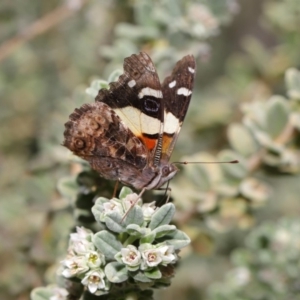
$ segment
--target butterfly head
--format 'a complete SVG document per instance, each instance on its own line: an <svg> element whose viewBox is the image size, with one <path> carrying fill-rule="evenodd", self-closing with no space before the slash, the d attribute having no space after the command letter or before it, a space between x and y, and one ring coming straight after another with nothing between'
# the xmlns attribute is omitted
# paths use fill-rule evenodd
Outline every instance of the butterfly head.
<svg viewBox="0 0 300 300"><path fill-rule="evenodd" d="M152 181L144 188L148 189L155 189L159 188L165 184L167 182L173 178L178 171L179 169L173 164L171 164L168 162L161 161L159 165L156 167L155 167L154 171L156 174Z"/></svg>

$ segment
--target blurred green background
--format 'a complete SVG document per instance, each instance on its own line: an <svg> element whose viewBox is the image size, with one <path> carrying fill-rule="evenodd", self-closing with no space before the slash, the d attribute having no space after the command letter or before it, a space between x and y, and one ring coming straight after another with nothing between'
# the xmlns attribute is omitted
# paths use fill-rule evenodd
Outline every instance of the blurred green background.
<svg viewBox="0 0 300 300"><path fill-rule="evenodd" d="M73 222L71 202L56 191L58 179L77 173L78 166L70 163L68 151L62 147L64 124L75 107L94 100L85 91L96 77L106 80L113 71L122 68L123 58L143 50L152 57L161 79L168 74L178 59L187 54L193 54L197 61L197 75L194 95L173 158L189 160L196 153L202 151L215 155L223 149L230 147L226 133L228 124L241 122L243 117L242 104L254 101L266 101L274 94L286 96L285 73L288 68L300 68L300 4L298 0L221 0L211 1L199 0L123 1L79 0L57 1L17 0L2 0L0 4L0 176L1 193L0 226L0 299L28 299L31 288L49 283L52 279L55 269L67 246L67 237ZM249 212L236 222L228 221L230 226L221 221L204 222L202 214L190 218L186 229L193 241L192 246L182 253L183 258L171 287L155 294L156 299L284 299L300 299L300 246L299 233L300 189L298 172L281 172L259 168L254 174L265 181L272 191L269 201L261 202L259 209ZM277 236L276 230L284 231L295 243L288 246L295 251L278 268L276 257L269 254L274 250L271 246ZM261 249L269 255L269 260L259 259L230 259L236 249L242 247L257 254ZM184 170L173 188L182 190L179 206L183 211L190 206L184 192ZM234 265L257 273L265 271L268 282L258 276L250 280L248 271L232 272ZM229 215L236 221L234 211L237 203L230 203ZM276 222L283 217L287 218L276 225L263 225L270 221ZM253 284L245 293L238 289L249 283ZM210 210L211 217L220 214L220 208ZM262 237L270 240L267 246L258 243Z"/></svg>

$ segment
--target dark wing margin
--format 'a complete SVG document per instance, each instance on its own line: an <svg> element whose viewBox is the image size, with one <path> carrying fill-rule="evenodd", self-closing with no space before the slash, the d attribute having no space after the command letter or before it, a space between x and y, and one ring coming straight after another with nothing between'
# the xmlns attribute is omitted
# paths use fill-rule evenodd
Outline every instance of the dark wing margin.
<svg viewBox="0 0 300 300"><path fill-rule="evenodd" d="M163 95L160 82L154 65L150 57L146 53L142 52L141 53L132 55L124 59L124 73L119 78L117 82L113 82L109 84L110 88L100 90L96 98L96 102L103 102L113 109L133 133L136 136L141 139L153 157L155 152L159 136L162 136L164 118Z"/></svg>
<svg viewBox="0 0 300 300"><path fill-rule="evenodd" d="M162 151L162 156L164 160L169 160L173 150L189 106L190 101L194 84L194 80L196 72L196 63L194 57L191 55L187 55L178 61L172 72L172 74L165 79L162 85L165 111L164 114L164 127Z"/></svg>

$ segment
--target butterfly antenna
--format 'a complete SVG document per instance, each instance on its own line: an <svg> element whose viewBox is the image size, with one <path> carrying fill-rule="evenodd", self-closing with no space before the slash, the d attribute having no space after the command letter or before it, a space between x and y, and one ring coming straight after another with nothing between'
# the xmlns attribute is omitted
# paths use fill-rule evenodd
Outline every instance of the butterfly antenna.
<svg viewBox="0 0 300 300"><path fill-rule="evenodd" d="M237 160L233 160L231 161L223 161L207 162L198 161L196 162L185 161L181 162L173 162L173 164L180 164L184 165L191 164L235 164L240 162Z"/></svg>

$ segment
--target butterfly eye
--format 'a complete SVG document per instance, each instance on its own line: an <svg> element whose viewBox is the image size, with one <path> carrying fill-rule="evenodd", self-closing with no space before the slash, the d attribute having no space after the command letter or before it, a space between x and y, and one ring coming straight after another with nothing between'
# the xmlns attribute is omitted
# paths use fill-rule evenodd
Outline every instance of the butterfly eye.
<svg viewBox="0 0 300 300"><path fill-rule="evenodd" d="M169 175L170 171L169 167L168 166L164 166L162 169L162 175L165 176Z"/></svg>
<svg viewBox="0 0 300 300"><path fill-rule="evenodd" d="M83 149L85 146L85 142L81 139L76 139L75 142L75 147L78 149Z"/></svg>

